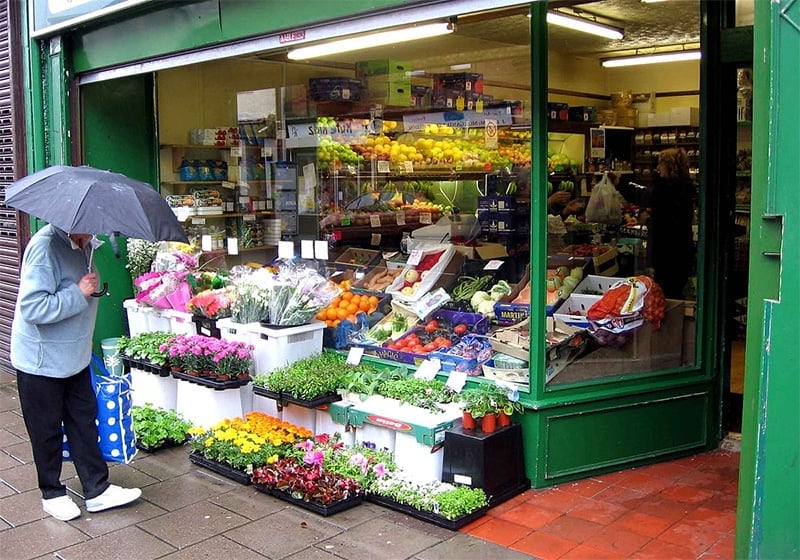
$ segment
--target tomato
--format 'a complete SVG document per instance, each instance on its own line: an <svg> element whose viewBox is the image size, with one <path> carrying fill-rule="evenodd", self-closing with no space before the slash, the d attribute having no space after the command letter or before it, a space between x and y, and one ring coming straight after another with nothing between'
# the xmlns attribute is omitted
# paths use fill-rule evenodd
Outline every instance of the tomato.
<svg viewBox="0 0 800 560"><path fill-rule="evenodd" d="M427 352L435 351L438 347L436 343L432 342L427 344L423 345L423 350Z"/></svg>
<svg viewBox="0 0 800 560"><path fill-rule="evenodd" d="M424 328L425 332L429 333L433 333L434 332L441 327L437 320L431 320L426 324Z"/></svg>
<svg viewBox="0 0 800 560"><path fill-rule="evenodd" d="M455 334L461 336L465 335L468 331L468 326L462 323L457 325L453 328L454 335Z"/></svg>
<svg viewBox="0 0 800 560"><path fill-rule="evenodd" d="M443 338L439 344L439 347L442 348L448 347L452 346L452 341Z"/></svg>

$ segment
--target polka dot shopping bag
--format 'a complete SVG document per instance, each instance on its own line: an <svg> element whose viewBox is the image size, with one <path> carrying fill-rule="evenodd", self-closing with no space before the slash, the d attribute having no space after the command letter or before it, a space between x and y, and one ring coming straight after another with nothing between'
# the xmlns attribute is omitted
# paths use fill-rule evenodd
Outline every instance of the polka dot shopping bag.
<svg viewBox="0 0 800 560"><path fill-rule="evenodd" d="M111 375L105 367L101 359L93 354L91 366L92 378L97 399L97 413L98 443L104 458L111 462L129 463L136 454L135 436L133 428L132 413L131 380L129 374ZM67 461L71 459L68 442L65 434L62 449L63 458Z"/></svg>

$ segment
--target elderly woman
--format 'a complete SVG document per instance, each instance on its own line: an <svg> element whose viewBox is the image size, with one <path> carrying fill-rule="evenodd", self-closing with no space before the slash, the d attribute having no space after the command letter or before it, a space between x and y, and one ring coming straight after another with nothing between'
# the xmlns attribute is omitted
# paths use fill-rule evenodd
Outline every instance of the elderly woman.
<svg viewBox="0 0 800 560"><path fill-rule="evenodd" d="M696 259L692 228L695 191L695 186L690 176L687 154L682 148L670 148L660 152L658 166L651 199L652 215L648 224L649 234L648 241L655 281L662 287L667 298L683 299L684 290Z"/></svg>

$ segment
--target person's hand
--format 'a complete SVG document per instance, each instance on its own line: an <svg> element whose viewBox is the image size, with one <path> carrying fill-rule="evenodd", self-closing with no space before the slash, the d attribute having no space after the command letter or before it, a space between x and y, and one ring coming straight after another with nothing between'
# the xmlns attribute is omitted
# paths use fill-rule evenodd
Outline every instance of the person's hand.
<svg viewBox="0 0 800 560"><path fill-rule="evenodd" d="M565 191L557 191L548 196L548 206L560 205L565 205L571 200L572 196L571 192Z"/></svg>
<svg viewBox="0 0 800 560"><path fill-rule="evenodd" d="M85 297L89 297L90 296L97 291L99 280L98 274L93 272L94 273L89 273L83 276L78 283L78 286L80 290Z"/></svg>
<svg viewBox="0 0 800 560"><path fill-rule="evenodd" d="M563 210L562 215L567 216L583 212L584 208L584 204L582 200L576 199L568 202Z"/></svg>

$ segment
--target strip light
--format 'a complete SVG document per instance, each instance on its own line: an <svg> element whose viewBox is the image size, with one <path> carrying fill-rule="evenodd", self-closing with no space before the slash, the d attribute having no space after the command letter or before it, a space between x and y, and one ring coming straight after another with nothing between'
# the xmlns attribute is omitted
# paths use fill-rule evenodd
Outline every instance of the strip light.
<svg viewBox="0 0 800 560"><path fill-rule="evenodd" d="M606 59L601 60L601 65L608 68L672 62L695 60L701 59L701 50L685 50L681 51L638 55Z"/></svg>
<svg viewBox="0 0 800 560"><path fill-rule="evenodd" d="M431 23L417 26L371 33L290 50L286 56L292 60L302 60L373 47L393 44L444 35L453 32L454 26L449 23Z"/></svg>
<svg viewBox="0 0 800 560"><path fill-rule="evenodd" d="M618 40L623 38L623 30L618 28L606 25L580 17L572 16L562 13L554 11L547 11L547 23L567 28L610 39Z"/></svg>

